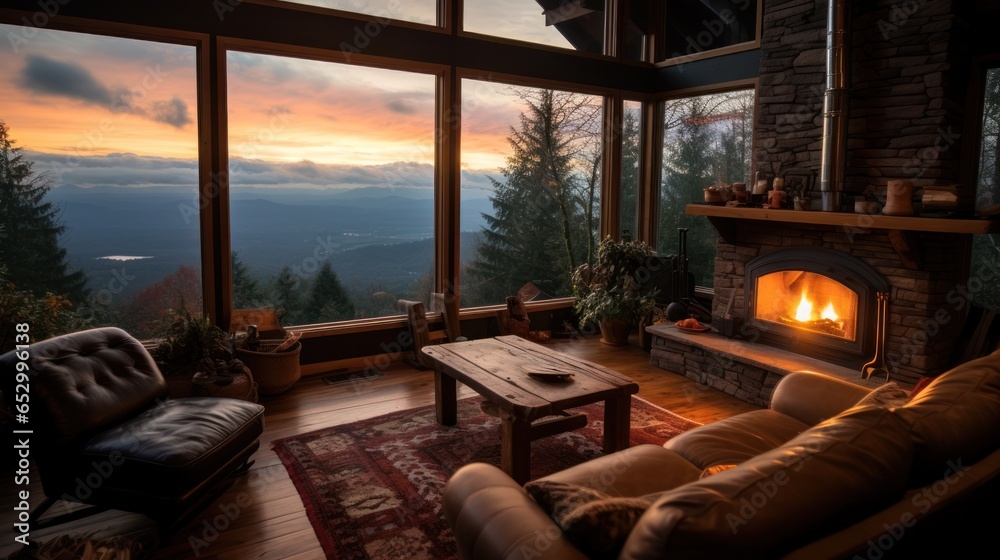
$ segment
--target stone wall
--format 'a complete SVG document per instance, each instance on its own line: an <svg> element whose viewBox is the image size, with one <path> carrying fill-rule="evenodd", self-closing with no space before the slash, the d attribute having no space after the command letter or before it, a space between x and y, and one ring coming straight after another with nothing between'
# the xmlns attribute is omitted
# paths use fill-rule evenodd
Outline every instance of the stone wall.
<svg viewBox="0 0 1000 560"><path fill-rule="evenodd" d="M969 71L962 33L968 33L967 21L953 14L953 0L852 0L851 58L848 158L846 163L846 194L858 194L870 185L884 195L888 179L911 179L915 186L959 183L959 159ZM755 130L754 159L757 170L768 176L782 176L791 169L806 169L820 175L826 69L827 0L764 0L764 8L758 118ZM974 186L967 188L965 200L971 203Z"/></svg>

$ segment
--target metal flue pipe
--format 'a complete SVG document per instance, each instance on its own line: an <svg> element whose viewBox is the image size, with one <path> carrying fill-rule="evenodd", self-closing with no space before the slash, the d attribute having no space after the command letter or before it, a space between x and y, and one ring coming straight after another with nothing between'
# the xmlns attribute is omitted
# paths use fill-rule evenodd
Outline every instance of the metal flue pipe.
<svg viewBox="0 0 1000 560"><path fill-rule="evenodd" d="M848 126L850 65L849 55L850 43L850 12L848 0L829 0L826 63L826 86L824 102L824 120L821 161L820 190L823 211L839 211L845 180L846 154Z"/></svg>

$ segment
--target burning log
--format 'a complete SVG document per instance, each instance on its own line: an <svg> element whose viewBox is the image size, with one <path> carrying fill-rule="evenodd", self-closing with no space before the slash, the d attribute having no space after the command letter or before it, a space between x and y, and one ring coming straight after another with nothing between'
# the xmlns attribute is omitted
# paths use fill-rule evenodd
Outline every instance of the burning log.
<svg viewBox="0 0 1000 560"><path fill-rule="evenodd" d="M829 319L821 319L806 321L800 321L789 317L781 316L778 321L783 324L804 328L825 334L843 338L846 337L846 333L843 329L840 324Z"/></svg>

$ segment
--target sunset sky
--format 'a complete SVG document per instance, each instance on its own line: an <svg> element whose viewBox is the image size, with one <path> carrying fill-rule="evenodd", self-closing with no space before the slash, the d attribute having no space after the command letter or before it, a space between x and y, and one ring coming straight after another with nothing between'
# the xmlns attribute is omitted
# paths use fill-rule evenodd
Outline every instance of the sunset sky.
<svg viewBox="0 0 1000 560"><path fill-rule="evenodd" d="M0 48L0 119L6 121L12 137L36 160L36 171L49 172L56 184L132 186L197 184L197 117L195 47L40 29L28 43ZM434 79L431 75L231 51L227 57L230 155L235 185L334 187L401 185L431 187L434 155ZM521 110L504 84L465 80L463 88L463 188L486 187L486 174L495 175L509 149L505 139ZM0 25L0 35L19 31L15 26ZM541 18L536 4L527 10Z"/></svg>

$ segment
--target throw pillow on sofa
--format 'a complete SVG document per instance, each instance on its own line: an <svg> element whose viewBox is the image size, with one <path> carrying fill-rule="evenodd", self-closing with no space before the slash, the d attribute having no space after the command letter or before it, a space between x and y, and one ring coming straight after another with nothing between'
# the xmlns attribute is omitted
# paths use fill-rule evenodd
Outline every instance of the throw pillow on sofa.
<svg viewBox="0 0 1000 560"><path fill-rule="evenodd" d="M901 388L897 383L890 381L872 391L856 403L856 406L862 406L873 405L885 408L893 408L905 405L910 399L910 393Z"/></svg>
<svg viewBox="0 0 1000 560"><path fill-rule="evenodd" d="M582 485L545 480L527 482L524 488L552 518L574 544L593 558L616 558L635 524L649 506L653 504L663 492L635 497L615 497Z"/></svg>

